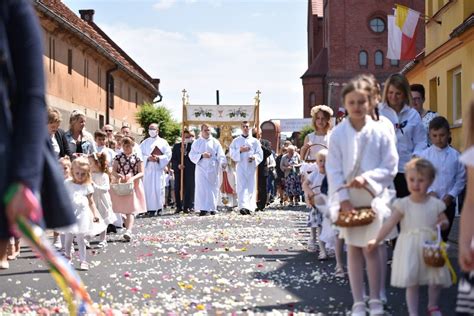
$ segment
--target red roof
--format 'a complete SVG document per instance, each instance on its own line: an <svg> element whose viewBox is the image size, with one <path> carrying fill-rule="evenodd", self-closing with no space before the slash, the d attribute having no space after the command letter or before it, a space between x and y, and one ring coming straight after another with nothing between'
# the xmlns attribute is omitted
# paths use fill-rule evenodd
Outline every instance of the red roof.
<svg viewBox="0 0 474 316"><path fill-rule="evenodd" d="M37 10L46 14L51 18L55 20L59 23L70 27L70 31L77 32L82 41L86 42L89 46L93 46L100 53L117 64L132 76L142 83L157 94L158 90L153 82L153 78L149 75L130 57L115 43L93 22L87 22L83 20L72 11L60 0L35 0L34 4Z"/></svg>
<svg viewBox="0 0 474 316"><path fill-rule="evenodd" d="M310 66L307 70L302 76L302 79L310 77L323 77L327 74L328 70L328 57L327 48L323 47L321 50Z"/></svg>

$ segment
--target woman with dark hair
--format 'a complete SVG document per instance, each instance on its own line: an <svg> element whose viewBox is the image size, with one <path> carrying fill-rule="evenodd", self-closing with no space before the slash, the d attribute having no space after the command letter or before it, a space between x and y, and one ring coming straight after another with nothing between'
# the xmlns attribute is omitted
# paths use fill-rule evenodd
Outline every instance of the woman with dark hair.
<svg viewBox="0 0 474 316"><path fill-rule="evenodd" d="M57 155L59 159L65 156L72 158L72 154L67 140L65 136L65 131L59 128L62 119L61 115L59 111L48 106L48 131L54 151Z"/></svg>
<svg viewBox="0 0 474 316"><path fill-rule="evenodd" d="M382 102L379 106L379 112L381 116L384 116L390 120L395 128L395 133L397 140L397 151L399 156L398 171L394 181L397 197L404 197L409 195L407 185L404 174L404 166L413 156L417 155L427 147L427 134L422 124L421 118L418 112L411 107L412 101L410 86L404 75L400 74L393 74L386 80L383 93Z"/></svg>

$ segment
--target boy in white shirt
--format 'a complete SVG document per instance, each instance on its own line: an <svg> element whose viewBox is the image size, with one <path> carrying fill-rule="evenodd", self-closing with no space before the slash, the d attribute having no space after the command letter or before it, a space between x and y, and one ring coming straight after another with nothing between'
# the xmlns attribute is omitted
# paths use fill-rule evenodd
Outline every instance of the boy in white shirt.
<svg viewBox="0 0 474 316"><path fill-rule="evenodd" d="M435 166L437 173L434 181L428 191L430 194L440 199L445 203L447 208L445 212L449 221L449 227L442 232L442 238L446 242L455 216L456 198L462 191L466 183L466 173L465 168L459 160L459 152L449 145L449 141L451 137L449 122L442 116L434 117L429 126L429 135L432 145L423 151L420 156L430 161Z"/></svg>

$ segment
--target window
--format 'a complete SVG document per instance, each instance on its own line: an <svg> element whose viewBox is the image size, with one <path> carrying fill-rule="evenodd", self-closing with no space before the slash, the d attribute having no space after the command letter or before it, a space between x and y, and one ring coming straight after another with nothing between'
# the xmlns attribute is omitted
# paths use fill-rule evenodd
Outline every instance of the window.
<svg viewBox="0 0 474 316"><path fill-rule="evenodd" d="M72 74L72 64L73 60L72 49L68 49L68 74Z"/></svg>
<svg viewBox="0 0 474 316"><path fill-rule="evenodd" d="M438 111L438 107L437 88L437 77L433 78L429 81L429 106L432 111L436 112Z"/></svg>
<svg viewBox="0 0 474 316"><path fill-rule="evenodd" d="M381 50L377 50L375 53L374 58L376 68L383 68L383 52Z"/></svg>
<svg viewBox="0 0 474 316"><path fill-rule="evenodd" d="M314 92L311 92L309 96L309 107L310 109L314 106L316 105L316 97Z"/></svg>
<svg viewBox="0 0 474 316"><path fill-rule="evenodd" d="M88 59L86 58L84 58L84 86L87 87L88 87L89 71L89 66Z"/></svg>
<svg viewBox="0 0 474 316"><path fill-rule="evenodd" d="M98 66L98 71L97 69L98 77L97 82L98 86L98 90L100 91L101 85L101 77L102 79L101 72L101 68L99 64Z"/></svg>
<svg viewBox="0 0 474 316"><path fill-rule="evenodd" d="M136 90L135 95L135 104L137 108L138 105L138 93Z"/></svg>
<svg viewBox="0 0 474 316"><path fill-rule="evenodd" d="M461 91L462 93L461 84L461 79L462 73L461 69L458 69L452 72L452 102L453 124L461 124L462 122L462 106Z"/></svg>
<svg viewBox="0 0 474 316"><path fill-rule="evenodd" d="M399 67L399 60L395 59L390 59L390 66L395 67Z"/></svg>
<svg viewBox="0 0 474 316"><path fill-rule="evenodd" d="M385 23L383 19L377 17L370 20L369 25L371 30L376 33L381 33L385 31Z"/></svg>
<svg viewBox="0 0 474 316"><path fill-rule="evenodd" d="M366 51L360 51L359 54L359 63L360 67L362 67L367 68L368 64L368 55Z"/></svg>

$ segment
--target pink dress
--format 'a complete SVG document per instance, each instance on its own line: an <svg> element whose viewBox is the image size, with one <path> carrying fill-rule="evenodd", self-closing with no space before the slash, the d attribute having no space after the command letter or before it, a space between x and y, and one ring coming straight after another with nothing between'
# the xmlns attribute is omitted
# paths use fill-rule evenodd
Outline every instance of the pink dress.
<svg viewBox="0 0 474 316"><path fill-rule="evenodd" d="M112 206L115 213L128 214L137 214L146 212L146 206L144 190L142 180L139 179L134 181L134 189L133 194L124 196L118 195L112 190L110 190L110 194L112 202ZM118 173L124 176L130 175L134 176L139 173L138 167L140 162L142 161L135 153L127 157L124 153L120 153L114 158L118 163Z"/></svg>

